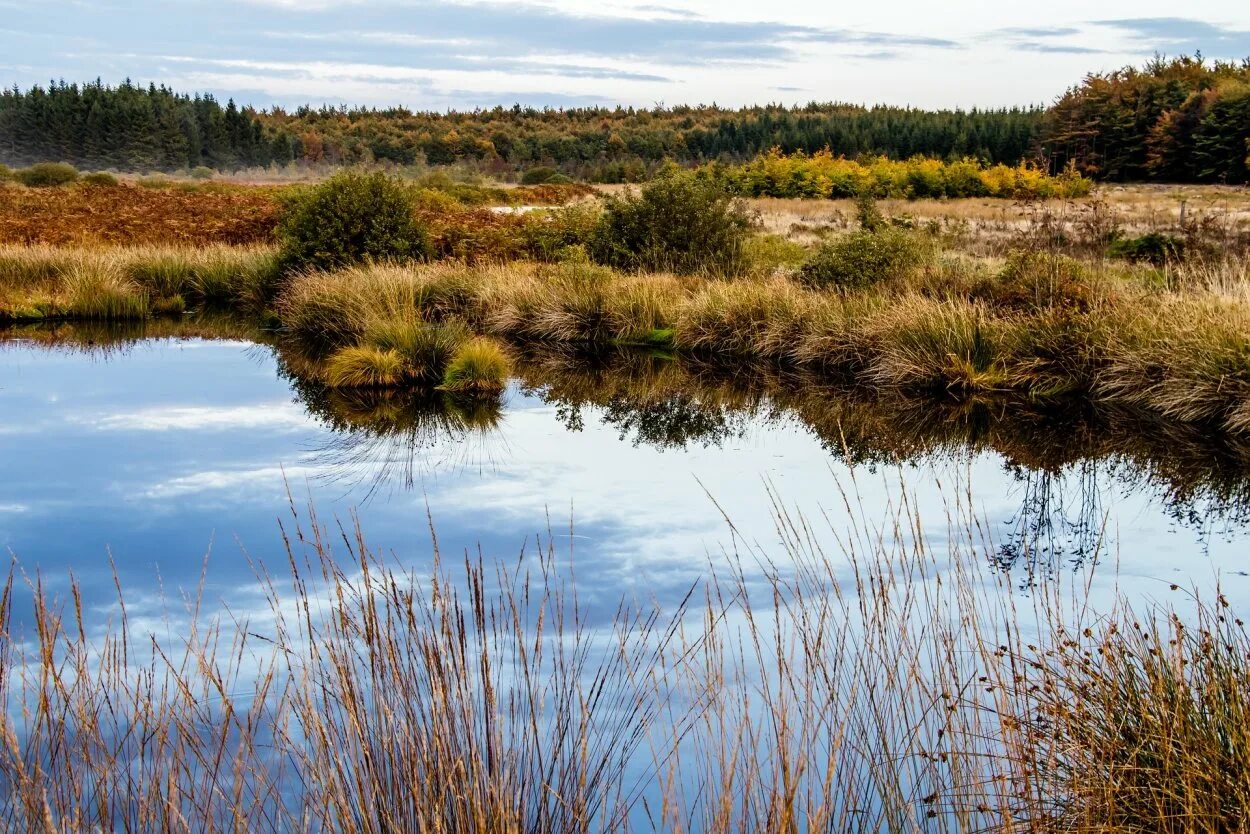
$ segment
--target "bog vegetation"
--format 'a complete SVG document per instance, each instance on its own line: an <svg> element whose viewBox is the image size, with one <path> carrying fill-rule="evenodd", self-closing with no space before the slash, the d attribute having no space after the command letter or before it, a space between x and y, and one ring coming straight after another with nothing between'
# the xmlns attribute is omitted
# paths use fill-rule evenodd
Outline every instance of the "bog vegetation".
<svg viewBox="0 0 1250 834"><path fill-rule="evenodd" d="M17 167L0 172L0 324L86 327L135 321L160 332L191 310L228 310L232 327L274 341L295 384L338 406L327 419L412 426L407 397L449 404L437 418L470 428L498 418L501 390L537 356L575 369L546 390L555 405L592 395L624 429L637 419L602 367L622 355L679 385L682 397L647 401L658 445L718 429L714 405L746 380L781 380L769 394L817 416L828 446L870 459L954 437L1042 454L1002 427L1013 416L1043 426L1093 405L1120 415L1120 432L1049 436L1064 451L1085 442L1112 456L1173 444L1244 449L1250 434L1250 228L1244 212L1116 207L1089 177L1245 181L1247 67L1180 59L1088 79L1050 110L944 112L852 107L536 111L519 108L464 114L318 110L256 112L154 88L61 85L0 93L0 143ZM313 518L285 531L291 576L258 576L265 604L249 622L189 618L177 642L156 640L122 613L103 637L87 624L76 585L63 598L12 570L0 591L0 827L19 831L701 831L710 833L815 831L1242 832L1250 812L1250 639L1218 591L1185 613L1120 604L1096 620L1040 593L1031 612L1014 608L973 568L986 548L975 518L954 521L949 561L925 550L920 522L904 506L887 528L823 553L807 521L776 512L785 570L739 541L726 570L663 613L625 598L609 620L584 608L551 549L498 567L470 559L455 577L437 562L428 582L394 570L355 534L331 539ZM238 187L213 172L284 163L465 163L522 179L516 189L444 172L347 170L315 184ZM82 168L188 170L191 181L78 172ZM598 199L568 176L646 184ZM778 225L787 198L818 198ZM676 353L704 373L693 382L671 360ZM910 417L883 427L882 404Z"/></svg>
<svg viewBox="0 0 1250 834"><path fill-rule="evenodd" d="M1044 593L1018 609L976 568L982 549L974 521L952 522L950 559L901 543L925 538L905 506L884 529L851 535L837 552L824 551L810 524L777 510L780 551L761 554L738 540L726 565L667 611L625 596L608 616L592 618L554 544L510 564L469 558L454 572L436 558L428 579L400 571L367 547L360 529L333 534L301 511L286 529L287 569L258 577L259 605L245 622L211 615L194 595L171 623L184 638L151 635L125 615L100 632L86 619L76 583L64 598L11 572L0 590L0 692L9 708L0 714L0 820L8 830L225 832L648 831L787 834L799 829L862 832L1236 831L1249 812L1246 701L1250 640L1219 591L1169 609L1121 604L1097 619ZM19 630L17 610L33 612L29 630Z"/></svg>
<svg viewBox="0 0 1250 834"><path fill-rule="evenodd" d="M343 173L319 185L292 190L284 199L277 246L123 249L9 248L0 253L0 320L124 319L179 314L189 306L223 304L264 316L307 346L309 373L342 388L450 385L478 390L499 389L507 372L506 343L568 344L596 350L615 345L651 346L732 362L806 369L914 397L1027 397L1039 402L1075 399L1128 406L1152 416L1235 435L1250 433L1250 378L1245 337L1250 328L1245 228L1193 218L1188 226L1130 235L1097 201L1065 222L1041 209L993 256L968 253L959 230L882 212L867 194L857 203L858 230L827 234L811 248L760 231L749 206L713 177L673 168L642 189L604 202L513 214L462 205L451 192L374 173Z"/></svg>

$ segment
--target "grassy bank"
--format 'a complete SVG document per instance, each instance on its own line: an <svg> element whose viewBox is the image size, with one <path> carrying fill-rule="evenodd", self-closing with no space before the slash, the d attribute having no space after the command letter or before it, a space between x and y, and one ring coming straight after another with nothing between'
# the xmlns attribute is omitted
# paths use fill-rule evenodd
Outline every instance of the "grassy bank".
<svg viewBox="0 0 1250 834"><path fill-rule="evenodd" d="M262 248L83 250L16 246L0 250L0 319L11 321L63 318L126 319L208 302L259 310L274 296L272 319L316 357L337 360L340 379L368 385L408 384L410 380L441 380L452 357L474 331L505 342L601 347L634 345L699 355L724 363L796 368L909 396L994 397L1004 393L1039 401L1073 399L1132 406L1148 414L1238 435L1250 431L1250 276L1243 260L1154 267L1106 261L1084 262L1041 252L998 259L934 253L870 285L841 291L810 287L784 276L717 280L659 274L630 274L580 263L543 264L364 266L279 280L273 250Z"/></svg>
<svg viewBox="0 0 1250 834"><path fill-rule="evenodd" d="M180 315L188 305L224 305L244 310L261 311L277 289L278 277L276 252L271 248L215 245L196 248L148 246L113 249L83 249L41 246L0 248L0 322L59 320L139 321L153 315Z"/></svg>
<svg viewBox="0 0 1250 834"><path fill-rule="evenodd" d="M1022 610L974 568L985 544L974 521L952 523L950 561L901 542L926 540L905 506L886 528L849 533L836 552L822 550L810 525L778 509L779 551L759 554L737 541L732 558L682 603L663 611L626 597L607 618L583 606L554 546L517 563L471 560L455 571L436 564L428 580L399 570L367 547L361 533L333 536L302 510L286 529L289 570L261 575L247 620L212 616L207 601L194 595L174 618L178 639L149 635L141 609L118 600L122 616L100 631L84 619L77 587L65 597L11 574L0 595L0 733L0 820L12 831L609 831L794 832L1233 830L1250 809L1244 691L1250 643L1221 596L1172 611L1121 606L1095 620L1046 593Z"/></svg>
<svg viewBox="0 0 1250 834"><path fill-rule="evenodd" d="M512 341L584 346L637 345L673 349L733 364L754 363L814 370L827 376L916 396L984 397L1007 393L1039 400L1073 398L1132 405L1170 420L1207 425L1235 434L1250 431L1250 364L1245 333L1250 332L1250 278L1242 264L1227 264L1217 271L1170 276L1184 290L1160 287L1155 273L1112 266L1088 270L1059 259L1045 258L991 266L953 259L905 280L845 295L810 289L784 279L709 282L666 275L626 275L595 267L514 265L476 269L457 267L369 267L295 280L279 302L279 317L293 335L331 352L373 342L398 311L435 323L457 319L484 333Z"/></svg>

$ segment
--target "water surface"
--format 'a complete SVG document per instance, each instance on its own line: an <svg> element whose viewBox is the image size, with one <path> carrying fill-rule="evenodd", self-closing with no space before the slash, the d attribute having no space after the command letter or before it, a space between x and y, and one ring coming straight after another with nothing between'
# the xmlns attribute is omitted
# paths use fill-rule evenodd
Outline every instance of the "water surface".
<svg viewBox="0 0 1250 834"><path fill-rule="evenodd" d="M679 365L664 357L530 357L498 403L464 402L436 395L340 395L297 380L277 347L246 341L169 338L51 345L13 333L0 346L0 541L24 571L55 589L78 577L88 604L106 612L115 597L115 570L133 609L156 611L205 578L209 604L243 605L254 583L255 561L281 569L285 559L278 522L313 505L324 524L350 526L357 515L371 545L413 568L432 561L431 518L443 555L470 551L510 559L552 536L574 565L583 599L610 609L622 592L675 600L736 547L730 528L771 558L782 559L770 495L826 532L829 550L852 525L864 532L910 504L934 550L945 549L961 506L984 518L988 536L978 556L1025 592L1093 565L1095 594L1118 584L1132 596L1162 598L1173 583L1210 587L1218 578L1232 597L1246 597L1250 491L1241 451L1200 435L1180 437L1164 426L1132 426L1123 415L1083 415L1069 419L1010 414L992 404L891 404L798 381L760 385Z"/></svg>

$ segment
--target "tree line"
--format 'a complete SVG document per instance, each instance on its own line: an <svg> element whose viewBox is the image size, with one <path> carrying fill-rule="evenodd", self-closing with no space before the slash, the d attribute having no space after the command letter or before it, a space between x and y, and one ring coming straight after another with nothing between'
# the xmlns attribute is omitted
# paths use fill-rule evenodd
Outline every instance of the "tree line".
<svg viewBox="0 0 1250 834"><path fill-rule="evenodd" d="M848 157L867 155L901 158L922 155L953 159L971 157L990 162L1018 163L1035 148L1044 110L1032 109L926 111L908 108L813 103L802 107L760 106L731 110L715 106L640 109L624 107L609 108L539 109L518 106L462 113L421 113L401 109L379 110L328 108L268 112L264 119L302 137L307 155L315 161L447 164L467 160L489 163L497 160L512 168L546 164L591 179L632 179L663 162L743 161L776 147L785 152L813 153L825 148Z"/></svg>
<svg viewBox="0 0 1250 834"><path fill-rule="evenodd" d="M177 170L202 166L222 170L290 163L304 157L298 139L285 131L269 128L252 108L240 108L231 100L224 107L210 95L180 95L163 86L138 86L129 82L110 87L98 81L83 85L60 82L23 91L17 87L0 92L0 161L20 165L49 161L67 162L84 168L130 170Z"/></svg>
<svg viewBox="0 0 1250 834"><path fill-rule="evenodd" d="M14 165L54 159L88 167L130 170L174 170L202 165L225 170L294 162L317 165L393 164L401 166L467 164L489 172L511 173L543 164L585 180L609 182L644 180L664 163L745 162L777 148L782 154L814 154L823 150L852 159L928 157L945 161L974 160L989 165L1031 163L1056 174L1070 166L1095 179L1246 183L1250 136L1250 60L1234 63L1184 56L1086 77L1051 106L963 111L816 103L793 107L773 105L733 109L711 106L538 109L519 106L445 113L342 107L255 110L154 86L59 83L0 92L0 160Z"/></svg>
<svg viewBox="0 0 1250 834"><path fill-rule="evenodd" d="M1157 57L1142 68L1128 67L1105 74L1093 74L1063 95L1047 113L1041 135L1042 149L1053 165L1062 166L1070 160L1086 175L1115 181L1222 182L1240 184L1250 179L1250 58L1239 62L1205 61L1200 56L1168 58Z"/></svg>

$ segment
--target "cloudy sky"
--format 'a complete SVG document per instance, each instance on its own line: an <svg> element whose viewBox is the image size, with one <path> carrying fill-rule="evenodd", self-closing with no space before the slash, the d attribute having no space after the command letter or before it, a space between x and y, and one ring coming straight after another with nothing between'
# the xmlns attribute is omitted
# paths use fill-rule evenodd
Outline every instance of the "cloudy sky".
<svg viewBox="0 0 1250 834"><path fill-rule="evenodd" d="M529 0L525 2L445 0L0 0L0 84L26 86L55 78L156 81L184 90L209 91L258 106L339 103L436 109L522 104L543 105L801 102L833 100L935 107L962 107L1046 103L1089 71L1139 63L1153 54L1201 51L1209 57L1250 57L1250 4L1228 0L1198 0L1182 5L1170 0L1051 0L1043 4L979 0L848 2L729 0Z"/></svg>

